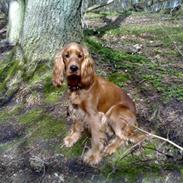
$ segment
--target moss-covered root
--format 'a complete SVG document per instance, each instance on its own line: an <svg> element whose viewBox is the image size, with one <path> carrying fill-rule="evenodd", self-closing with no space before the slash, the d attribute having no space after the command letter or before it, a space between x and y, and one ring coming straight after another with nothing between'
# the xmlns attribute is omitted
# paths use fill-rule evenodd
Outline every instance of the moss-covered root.
<svg viewBox="0 0 183 183"><path fill-rule="evenodd" d="M6 63L2 62L0 65L0 79L2 82L0 85L0 106L1 106L8 102L14 95L17 92L22 81L22 77L24 72L22 66L22 62L18 60L13 60Z"/></svg>

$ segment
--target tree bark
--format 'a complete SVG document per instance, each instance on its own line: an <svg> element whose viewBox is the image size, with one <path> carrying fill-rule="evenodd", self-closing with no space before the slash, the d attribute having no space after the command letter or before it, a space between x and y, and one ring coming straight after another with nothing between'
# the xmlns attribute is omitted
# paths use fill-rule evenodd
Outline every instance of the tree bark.
<svg viewBox="0 0 183 183"><path fill-rule="evenodd" d="M82 40L83 36L81 22L81 8L82 0L76 0L78 1L70 0L28 0L25 11L24 25L23 27L22 36L20 42L21 46L23 49L24 55L30 67L29 68L31 71L37 65L39 61L48 60L52 59L57 49L61 47L68 42L75 41L79 42Z"/></svg>
<svg viewBox="0 0 183 183"><path fill-rule="evenodd" d="M19 40L22 27L23 23L24 13L24 5L25 5L23 0L13 0L12 2L11 0L9 7L8 24L8 33L9 41L10 43L15 45Z"/></svg>
<svg viewBox="0 0 183 183"><path fill-rule="evenodd" d="M46 64L51 71L51 66L53 57L57 50L61 48L65 43L73 41L80 42L82 41L83 37L81 22L81 10L82 0L20 0L14 1L12 1L17 9L15 10L21 10L14 16L10 13L16 12L13 7L9 9L9 14L12 15L9 20L9 26L10 36L9 38L17 43L13 51L16 53L14 58L9 61L6 66L3 66L4 69L0 69L0 73L2 82L0 84L0 106L8 102L12 97L18 90L23 82L27 83L27 80L32 77L38 67L39 66L43 66Z"/></svg>

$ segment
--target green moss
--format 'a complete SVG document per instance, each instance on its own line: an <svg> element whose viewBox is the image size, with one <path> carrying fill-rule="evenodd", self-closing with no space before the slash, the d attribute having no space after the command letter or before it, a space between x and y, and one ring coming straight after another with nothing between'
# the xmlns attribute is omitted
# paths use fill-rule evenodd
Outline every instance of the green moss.
<svg viewBox="0 0 183 183"><path fill-rule="evenodd" d="M4 80L4 79L6 76L7 70L8 70L10 66L11 65L3 62L1 63L0 64L0 79L3 80Z"/></svg>
<svg viewBox="0 0 183 183"><path fill-rule="evenodd" d="M62 119L57 120L40 108L34 108L29 111L28 111L19 118L20 123L25 124L26 124L28 128L26 129L30 132L28 133L32 133L30 141L33 141L40 138L48 139L57 137L58 135L62 134L64 135L66 130L65 129L65 124ZM38 130L35 130L36 129Z"/></svg>
<svg viewBox="0 0 183 183"><path fill-rule="evenodd" d="M66 130L65 129L65 125L63 121L61 120L57 120L52 117L51 116L42 114L43 115L44 115L40 121L39 120L38 124L36 124L41 126L38 131L38 133L35 133L33 136L34 139L42 137L41 138L47 139L54 138L55 138L59 136L60 134L64 135Z"/></svg>
<svg viewBox="0 0 183 183"><path fill-rule="evenodd" d="M23 69L21 64L20 61L16 60L14 61L13 61L11 66L8 71L6 80L7 80L13 77L17 72L19 70Z"/></svg>
<svg viewBox="0 0 183 183"><path fill-rule="evenodd" d="M22 74L19 72L23 72L20 70L22 70L22 66L20 61L16 60L11 60L13 61L9 61L6 63L4 63L1 65L0 66L2 66L2 69L0 69L0 80L2 80L2 83L0 85L0 92L3 93L7 91L8 89L10 93L7 93L7 95L11 95L11 91L12 93L15 87L16 89L16 84L18 84L20 79L19 76ZM12 88L12 89L7 88L8 86L7 87L8 82L10 82L13 81L13 84L11 84Z"/></svg>
<svg viewBox="0 0 183 183"><path fill-rule="evenodd" d="M92 19L96 20L98 18L104 17L102 16L104 15L100 13L90 12L86 14L87 18L91 19L92 21Z"/></svg>
<svg viewBox="0 0 183 183"><path fill-rule="evenodd" d="M49 66L50 65L44 64L39 64L36 69L36 70L33 74L33 75L29 81L30 84L34 84L40 82L44 82L46 78L49 78L47 77L51 78L52 70Z"/></svg>
<svg viewBox="0 0 183 183"><path fill-rule="evenodd" d="M117 182L120 180L124 179L125 180L129 180L126 182L138 182L140 177L143 175L143 182L154 182L154 180L162 180L164 183L164 177L161 176L163 171L170 171L174 170L178 171L181 169L180 165L176 164L172 164L172 162L169 163L165 161L166 162L159 162L157 163L156 159L157 159L156 155L157 151L155 151L156 147L156 145L154 142L150 142L145 144L142 151L139 152L138 150L132 153L126 153L126 150L131 147L128 147L122 148L115 152L112 156L113 157L108 157L104 164L102 164L100 168L101 172L106 178L106 182L110 182L110 180L116 181Z"/></svg>
<svg viewBox="0 0 183 183"><path fill-rule="evenodd" d="M143 37L146 39L153 40L157 40L161 41L163 43L164 47L170 46L173 44L172 40L178 43L182 44L183 42L183 35L182 28L180 25L179 27L165 26L156 24L152 24L150 25L143 25L139 26L135 25L126 25L123 27L118 28L114 29L111 29L105 32L106 35L111 36L109 35L118 36L123 36L128 35L128 37L131 35L135 36L138 38L140 38L144 36L142 35L147 35L148 32L148 36Z"/></svg>
<svg viewBox="0 0 183 183"><path fill-rule="evenodd" d="M45 79L44 86L44 96L45 94L44 102L47 103L53 103L57 102L66 90L67 88L66 84L64 82L62 86L58 88L53 86L52 82L50 81L52 81L50 76L49 76Z"/></svg>
<svg viewBox="0 0 183 183"><path fill-rule="evenodd" d="M183 85L178 85L178 86L173 84L170 88L167 84L166 90L164 90L163 96L165 99L167 103L171 98L176 98L181 101L183 101Z"/></svg>
<svg viewBox="0 0 183 183"><path fill-rule="evenodd" d="M11 148L12 150L12 147L14 147L19 143L21 143L21 138L17 138L12 141L10 141L6 143L0 143L0 153L8 152Z"/></svg>
<svg viewBox="0 0 183 183"><path fill-rule="evenodd" d="M2 110L4 111L0 111L0 123L4 123L8 118L9 120L10 115L9 117L9 112Z"/></svg>
<svg viewBox="0 0 183 183"><path fill-rule="evenodd" d="M18 105L8 108L2 109L0 112L0 123L3 123L12 118L18 118L18 116L21 111L23 107L23 105L19 104L20 105L16 104Z"/></svg>
<svg viewBox="0 0 183 183"><path fill-rule="evenodd" d="M183 167L180 168L181 177L183 178Z"/></svg>
<svg viewBox="0 0 183 183"><path fill-rule="evenodd" d="M28 111L19 118L19 120L21 123L30 125L38 122L43 118L43 113L42 109L35 109L37 108L33 109L29 111Z"/></svg>
<svg viewBox="0 0 183 183"><path fill-rule="evenodd" d="M122 87L126 81L127 82L129 79L129 77L126 73L122 72L115 72L111 74L110 74L108 78L108 79L120 87Z"/></svg>
<svg viewBox="0 0 183 183"><path fill-rule="evenodd" d="M138 179L141 175L142 173L144 177L148 175L149 177L149 172L151 172L151 174L155 176L160 170L160 166L153 163L147 164L149 163L143 163L140 159L139 157L130 155L120 160L120 154L122 154L118 152L118 154L113 157L113 159L110 163L106 163L101 169L102 174L107 178L109 182L110 179L118 181L123 177L123 178L128 180L128 182L137 182Z"/></svg>
<svg viewBox="0 0 183 183"><path fill-rule="evenodd" d="M119 16L120 15L127 16L131 15L131 12L130 11L116 12L115 11L111 12L103 11L104 12L100 11L99 13L97 12L90 12L86 14L87 18L91 19L95 19L96 20L98 18L102 18L108 16L108 17Z"/></svg>
<svg viewBox="0 0 183 183"><path fill-rule="evenodd" d="M155 143L151 143L149 142L144 148L143 153L146 157L153 158L154 157L156 152L155 151L156 148Z"/></svg>
<svg viewBox="0 0 183 183"><path fill-rule="evenodd" d="M82 155L84 146L87 141L88 138L83 136L79 141L70 148L62 147L60 147L57 151L65 156L65 157L70 158L80 157Z"/></svg>
<svg viewBox="0 0 183 183"><path fill-rule="evenodd" d="M159 62L154 62L150 60L142 55L135 55L137 54L132 55L116 50L109 48L103 47L104 43L93 37L89 37L91 38L86 38L86 42L91 51L97 53L102 57L105 62L109 62L111 64L115 67L116 72L109 75L108 79L110 80L119 86L122 87L127 80L138 81L136 82L143 81L141 85L137 85L140 91L144 91L145 90L151 92L158 93L159 95L165 103L169 101L173 98L183 101L183 97L182 94L183 88L182 84L176 83L170 84L166 82L166 78L168 79L172 77L177 78L180 82L183 75L181 71L175 68L169 67L165 65L160 65Z"/></svg>
<svg viewBox="0 0 183 183"><path fill-rule="evenodd" d="M85 40L87 44L90 49L96 52L105 58L106 59L111 61L109 62L116 64L118 66L117 64L120 63L121 63L120 67L127 61L131 62L132 63L143 63L148 61L149 60L145 57L137 54L133 55L129 54L125 52L114 50L110 48L104 47L102 43L94 38L86 38ZM126 64L124 67L124 68L128 68L128 67L132 68L132 66Z"/></svg>

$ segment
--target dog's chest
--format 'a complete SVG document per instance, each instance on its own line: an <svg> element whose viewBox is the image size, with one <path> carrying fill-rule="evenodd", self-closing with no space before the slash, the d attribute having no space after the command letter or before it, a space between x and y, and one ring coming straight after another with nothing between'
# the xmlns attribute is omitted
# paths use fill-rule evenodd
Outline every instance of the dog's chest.
<svg viewBox="0 0 183 183"><path fill-rule="evenodd" d="M68 110L69 110L69 114L71 118L73 121L77 121L81 123L83 123L84 127L87 128L88 128L87 119L87 114L80 108L76 105L74 105L70 103Z"/></svg>
<svg viewBox="0 0 183 183"><path fill-rule="evenodd" d="M78 91L74 92L73 91L70 95L69 99L70 103L69 108L69 112L72 116L73 119L78 119L76 120L84 121L86 117L86 113L83 110L81 106L82 106L83 100L83 99Z"/></svg>

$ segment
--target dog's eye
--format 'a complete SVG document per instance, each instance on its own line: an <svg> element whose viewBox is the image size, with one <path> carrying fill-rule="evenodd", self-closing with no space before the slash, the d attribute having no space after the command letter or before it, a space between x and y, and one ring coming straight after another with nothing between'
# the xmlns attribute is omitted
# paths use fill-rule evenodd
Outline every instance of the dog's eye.
<svg viewBox="0 0 183 183"><path fill-rule="evenodd" d="M80 54L79 53L78 58L82 58L82 55Z"/></svg>
<svg viewBox="0 0 183 183"><path fill-rule="evenodd" d="M65 54L65 57L68 58L69 58L69 54Z"/></svg>

